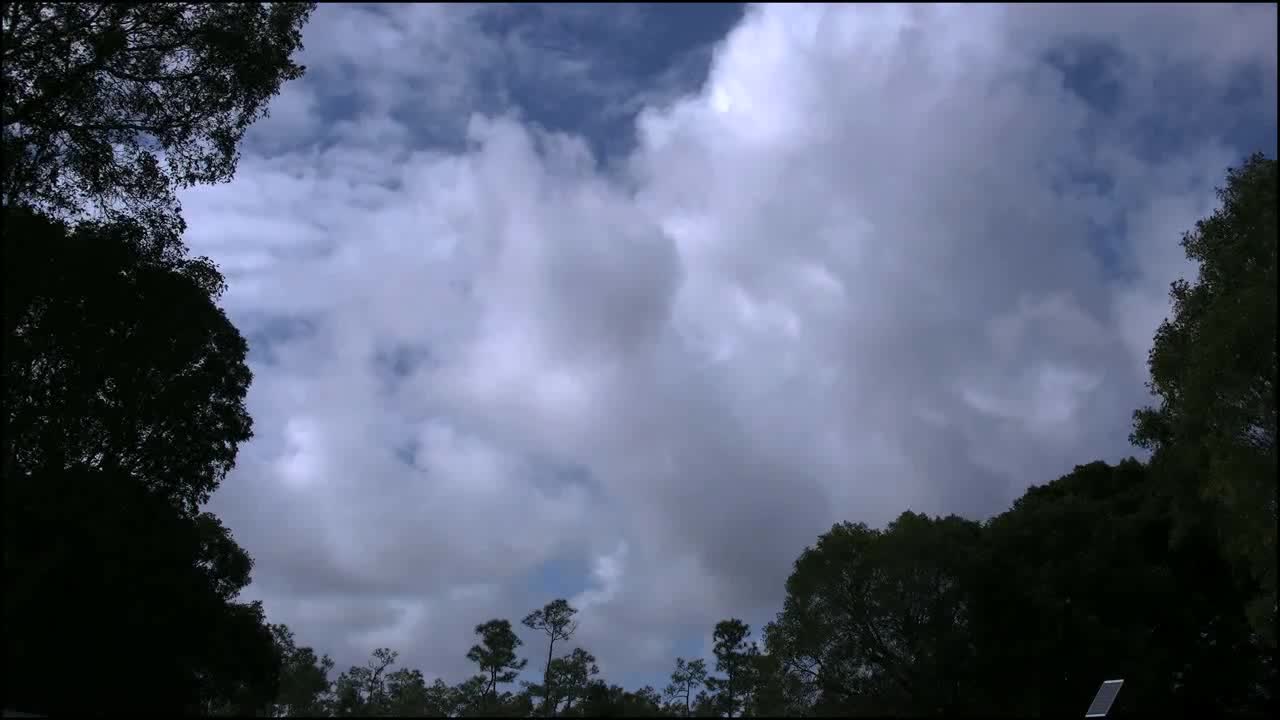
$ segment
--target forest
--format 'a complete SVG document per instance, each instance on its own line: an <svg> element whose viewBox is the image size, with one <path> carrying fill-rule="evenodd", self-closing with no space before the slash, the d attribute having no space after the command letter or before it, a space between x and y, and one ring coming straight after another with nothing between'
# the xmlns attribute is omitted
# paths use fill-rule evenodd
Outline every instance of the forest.
<svg viewBox="0 0 1280 720"><path fill-rule="evenodd" d="M305 72L293 59L314 3L117 4L3 3L4 429L4 709L38 714L140 712L253 716L619 717L892 716L1080 716L1103 679L1125 679L1111 716L1272 716L1276 708L1276 340L1277 170L1275 159L1256 153L1224 173L1217 210L1187 229L1180 242L1199 276L1172 284L1170 315L1155 334L1149 361L1153 406L1135 409L1130 440L1146 457L1112 464L1085 459L1063 478L1027 478L1029 490L992 518L934 517L905 511L884 528L839 522L797 553L777 615L761 628L728 617L707 629L715 660L672 657L667 685L626 689L602 676L591 650L575 644L577 608L557 597L521 618L495 618L474 627L475 645L456 650L474 665L474 676L453 685L399 664L397 648L374 648L366 664L343 669L241 596L254 562L205 504L254 432L245 400L251 381L247 342L217 303L227 285L216 264L187 250L178 189L232 179L242 136L284 84Z"/></svg>

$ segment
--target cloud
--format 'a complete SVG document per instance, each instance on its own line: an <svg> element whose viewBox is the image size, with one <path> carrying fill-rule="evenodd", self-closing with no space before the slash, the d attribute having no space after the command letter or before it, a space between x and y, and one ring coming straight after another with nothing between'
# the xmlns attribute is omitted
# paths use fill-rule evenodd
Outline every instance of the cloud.
<svg viewBox="0 0 1280 720"><path fill-rule="evenodd" d="M514 620L546 602L547 573L578 567L552 583L583 608L579 641L615 680L658 683L676 653L698 653L715 620L737 614L758 625L778 608L790 562L837 519L884 523L905 509L983 517L1080 462L1126 456L1130 412L1145 401L1145 350L1167 306L1167 284L1188 269L1176 240L1214 205L1213 185L1252 148L1237 140L1275 127L1274 7L754 6L709 51L698 35L668 55L711 58L704 78L677 63L619 80L631 66L586 41L567 47L546 41L607 22L550 8L515 16L444 6L321 7L307 32L308 83L276 101L282 110L252 136L235 182L184 194L191 246L221 263L231 283L224 304L252 343L254 438L212 504L258 561L250 594L343 668L383 643L430 676L465 677L472 626L496 615ZM638 13L608 32L658 44L682 21ZM536 95L608 99L553 116L518 99ZM620 145L599 134L609 112L634 124L633 142Z"/></svg>

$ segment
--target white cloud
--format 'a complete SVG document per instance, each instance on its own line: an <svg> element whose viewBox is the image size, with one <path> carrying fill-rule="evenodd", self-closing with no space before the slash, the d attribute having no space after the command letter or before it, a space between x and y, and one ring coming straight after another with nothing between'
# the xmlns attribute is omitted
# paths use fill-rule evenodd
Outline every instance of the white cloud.
<svg viewBox="0 0 1280 720"><path fill-rule="evenodd" d="M257 362L250 402L258 433L214 503L258 562L253 589L273 616L346 666L385 643L427 674L462 679L473 625L495 615L515 620L551 599L530 588L545 563L568 558L589 568L562 593L584 607L580 641L611 674L665 672L677 642L729 615L761 619L779 605L784 577L799 550L839 518L883 523L905 509L982 515L999 510L1024 489L1089 460L1124 456L1130 412L1143 400L1144 356L1172 279L1185 270L1176 238L1213 205L1212 186L1245 151L1204 133L1152 160L1135 134L1140 118L1179 110L1152 87L1172 69L1203 62L1197 84L1218 89L1247 61L1275 77L1275 8L1225 13L1153 7L773 6L753 8L718 48L704 88L640 112L638 145L616 172L602 173L581 138L539 132L511 115L470 116L477 80L464 59L490 50L474 10L402 5L374 15L323 5L308 32L308 63L359 95L358 111L327 144L246 155L235 183L184 195L192 245L228 271L228 312L272 359ZM1045 53L1080 38L1121 45L1126 57L1122 110L1104 110L1073 93ZM465 148L416 149L414 122L389 115L402 93L445 75L426 104L467 128ZM266 321L301 317L311 330L272 339ZM1096 252L1100 232L1126 267L1123 274ZM1181 42L1153 42L1150 22ZM1089 173L1109 179L1103 192L1085 182ZM1274 104L1258 106L1274 126Z"/></svg>

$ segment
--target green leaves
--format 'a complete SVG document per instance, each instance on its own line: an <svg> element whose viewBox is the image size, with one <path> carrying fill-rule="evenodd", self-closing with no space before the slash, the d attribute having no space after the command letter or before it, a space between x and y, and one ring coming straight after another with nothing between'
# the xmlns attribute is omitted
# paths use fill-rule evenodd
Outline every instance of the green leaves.
<svg viewBox="0 0 1280 720"><path fill-rule="evenodd" d="M906 512L882 532L857 524L838 524L801 555L789 580L783 612L766 629L766 646L779 663L792 695L810 696L819 706L889 713L916 713L956 706L963 702L961 676L969 662L968 607L969 578L980 538L979 526L956 517L933 519ZM866 706L865 698L875 698L875 705Z"/></svg>
<svg viewBox="0 0 1280 720"><path fill-rule="evenodd" d="M1156 491L1162 478L1130 459L1113 467L1101 462L1078 467L1070 474L1044 486L1030 488L1011 510L993 519L987 527L987 552L975 595L975 625L979 667L990 694L1001 684L1014 686L998 696L1002 709L1021 715L1071 704L1095 690L1101 675L1126 678L1125 696L1120 701L1153 713L1248 704L1249 687L1260 679L1261 659L1244 626L1242 597L1207 527L1191 528L1171 544L1172 506L1167 496Z"/></svg>
<svg viewBox="0 0 1280 720"><path fill-rule="evenodd" d="M1228 170L1226 185L1218 191L1222 207L1184 236L1182 243L1188 258L1199 263L1196 282L1177 281L1170 290L1175 313L1158 328L1150 355L1151 389L1160 399L1160 406L1135 412L1133 442L1156 451L1152 462L1173 485L1170 491L1208 499L1217 514L1218 525L1232 557L1250 572L1259 589L1252 613L1255 628L1270 646L1275 647L1277 484L1276 476L1277 170L1275 161L1258 154L1249 158L1241 168Z"/></svg>

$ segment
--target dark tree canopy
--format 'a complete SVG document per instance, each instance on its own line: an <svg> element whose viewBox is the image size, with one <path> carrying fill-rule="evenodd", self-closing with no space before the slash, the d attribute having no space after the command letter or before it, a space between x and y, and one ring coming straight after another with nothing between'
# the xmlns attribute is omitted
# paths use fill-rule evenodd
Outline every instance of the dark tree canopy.
<svg viewBox="0 0 1280 720"><path fill-rule="evenodd" d="M334 715L340 717L356 717L388 714L391 703L390 690L388 686L389 675L388 670L397 660L398 653L388 648L376 648L365 666L353 666L339 676L335 684L334 697ZM395 687L400 692L413 691L405 686L406 677L398 675Z"/></svg>
<svg viewBox="0 0 1280 720"><path fill-rule="evenodd" d="M4 485L4 536L6 580L4 598L6 701L27 711L58 712L115 707L173 713L223 707L260 708L274 700L280 659L258 606L238 604L233 597L248 582L251 562L216 519L204 513L191 518L175 513L167 499L137 484L119 471L81 466L67 470L38 469ZM75 665L93 670L77 674L74 691L67 691L65 673L50 670L65 667L73 648ZM148 690L140 693L138 683L145 682Z"/></svg>
<svg viewBox="0 0 1280 720"><path fill-rule="evenodd" d="M236 600L250 578L252 560L203 504L233 466L238 447L252 435L244 398L250 382L245 341L217 306L224 279L207 259L187 257L174 191L189 184L226 181L234 171L238 142L283 82L302 73L290 59L312 5L16 3L0 3L0 206L4 230L4 514L6 707L39 712L102 711L221 714L269 713L281 698L314 691L315 676L283 689L279 682L286 665L310 662L266 624L261 605Z"/></svg>
<svg viewBox="0 0 1280 720"><path fill-rule="evenodd" d="M716 658L716 670L723 673L725 677L707 676L705 684L717 700L719 711L729 717L739 715L745 706L755 679L753 673L759 652L756 643L750 640L751 627L736 617L718 622L713 631L713 652Z"/></svg>
<svg viewBox="0 0 1280 720"><path fill-rule="evenodd" d="M602 680L594 680L589 684L582 704L572 713L566 714L577 717L656 717L662 712L661 699L653 688L645 687L631 693L621 686L608 683Z"/></svg>
<svg viewBox="0 0 1280 720"><path fill-rule="evenodd" d="M516 651L523 643L513 630L509 621L501 619L494 619L476 626L475 633L481 637L481 643L473 646L467 655L468 659L476 663L486 680L484 694L492 706L498 704L497 689L499 685L514 682L519 673L527 664L527 660L516 657Z"/></svg>
<svg viewBox="0 0 1280 720"><path fill-rule="evenodd" d="M155 242L131 222L84 223L72 232L65 225L17 207L4 212L5 421L6 481L15 482L26 472L84 467L122 472L164 496L183 512L192 515L233 467L238 446L252 435L244 400L252 376L245 362L247 343L215 303L224 281L208 260L187 258L180 245Z"/></svg>
<svg viewBox="0 0 1280 720"><path fill-rule="evenodd" d="M978 660L986 691L1012 681L1013 689L999 694L995 709L1017 715L1050 712L1090 694L1104 677L1123 677L1127 681L1117 710L1135 709L1164 715L1258 708L1266 699L1256 694L1268 670L1267 657L1250 632L1244 612L1245 599L1208 527L1189 528L1171 545L1173 518L1170 501L1156 490L1162 479L1134 460L1113 467L1095 462L1047 485L1031 488L1010 510L990 522L987 553L976 585L975 620Z"/></svg>
<svg viewBox="0 0 1280 720"><path fill-rule="evenodd" d="M6 206L23 201L59 217L80 216L89 211L131 215L149 228L163 227L169 235L181 227L174 190L194 184L229 181L237 164L239 143L249 125L261 116L283 82L300 77L304 69L290 58L301 46L300 30L314 8L314 3L107 3L5 2L0 7L3 36L0 78L4 163L0 193Z"/></svg>
<svg viewBox="0 0 1280 720"><path fill-rule="evenodd" d="M586 694L589 685L599 672L595 656L581 648L575 648L569 655L552 661L549 686L555 689L551 705L554 710L563 701L563 711L569 712Z"/></svg>
<svg viewBox="0 0 1280 720"><path fill-rule="evenodd" d="M82 700L101 707L108 697L152 704L155 709L238 707L273 700L279 660L258 608L235 604L237 594L248 582L252 562L219 521L198 509L233 463L236 447L251 434L243 400L249 381L244 341L213 302L222 279L207 261L187 259L178 247L150 244L131 223L87 223L74 230L22 208L4 210L5 349L4 366L5 621L8 686L31 708L69 709ZM66 648L76 646L78 659L96 668L79 693L66 693L43 668L56 667ZM150 682L162 687L139 701L135 679L141 670L112 655L127 646L155 664Z"/></svg>
<svg viewBox="0 0 1280 720"><path fill-rule="evenodd" d="M979 525L956 517L935 519L907 512L881 532L860 524L841 523L819 538L817 545L803 551L788 582L783 612L766 629L766 646L792 681L782 683L790 693L829 711L917 714L959 710L965 706L967 688L963 676L970 664L969 609L970 576L981 539Z"/></svg>
<svg viewBox="0 0 1280 720"><path fill-rule="evenodd" d="M328 677L334 666L333 660L327 655L317 658L312 647L297 647L292 630L282 624L269 626L282 662L279 683L279 692L274 701L273 714L309 716L321 715L325 713L333 683Z"/></svg>
<svg viewBox="0 0 1280 720"><path fill-rule="evenodd" d="M1188 258L1198 263L1199 276L1194 283L1180 280L1172 286L1173 316L1159 326L1150 355L1151 388L1160 399L1159 406L1136 412L1134 441L1155 451L1154 462L1177 488L1212 501L1231 555L1250 570L1260 589L1252 610L1253 623L1269 644L1275 647L1277 494L1276 407L1277 349L1277 168L1275 160L1254 154L1242 167L1228 171L1226 185L1218 191L1222 207L1184 236L1182 243Z"/></svg>

